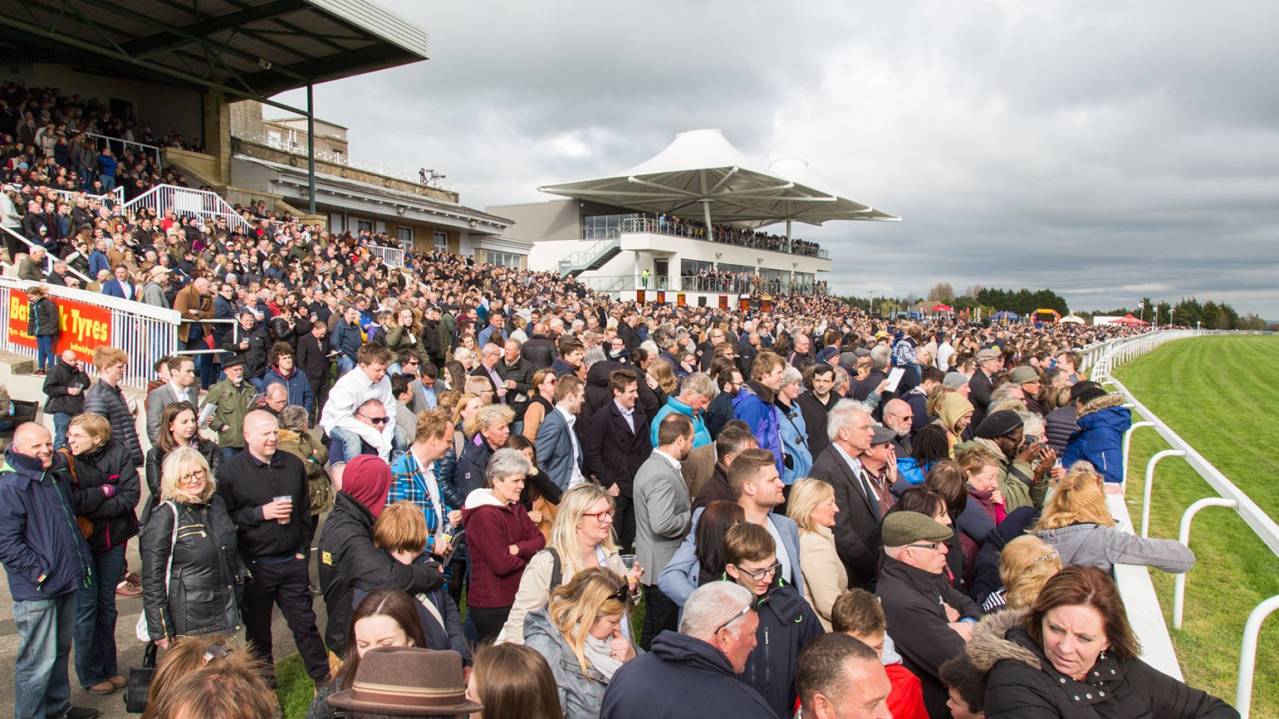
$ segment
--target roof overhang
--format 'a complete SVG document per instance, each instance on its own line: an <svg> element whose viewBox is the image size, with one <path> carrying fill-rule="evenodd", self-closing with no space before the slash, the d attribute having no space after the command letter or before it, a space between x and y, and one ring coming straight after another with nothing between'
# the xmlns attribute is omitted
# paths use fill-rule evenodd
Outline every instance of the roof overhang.
<svg viewBox="0 0 1279 719"><path fill-rule="evenodd" d="M428 59L429 45L426 31L369 0L202 0L195 2L161 0L0 0L0 43L6 44L5 54L44 63L61 63L80 66L82 70L201 89L223 89L233 96L263 99L287 90Z"/></svg>
<svg viewBox="0 0 1279 719"><path fill-rule="evenodd" d="M831 220L896 221L900 218L830 191L810 173L799 180L756 167L725 139L720 130L697 130L678 134L673 142L655 156L620 175L540 187L541 191L582 200L588 200L640 211L668 214L701 221L708 215L713 223L762 226L790 220L814 224Z"/></svg>
<svg viewBox="0 0 1279 719"><path fill-rule="evenodd" d="M484 234L500 234L514 224L512 220L461 205L431 199L412 193L388 188L368 183L317 172L315 176L317 195L346 198L359 202L358 206L348 204L348 209L368 209L379 206L382 212L407 219L433 223ZM275 174L275 182L283 188L290 188L303 197L307 196L308 178L306 169L240 154L233 156L233 161L251 163L272 170Z"/></svg>

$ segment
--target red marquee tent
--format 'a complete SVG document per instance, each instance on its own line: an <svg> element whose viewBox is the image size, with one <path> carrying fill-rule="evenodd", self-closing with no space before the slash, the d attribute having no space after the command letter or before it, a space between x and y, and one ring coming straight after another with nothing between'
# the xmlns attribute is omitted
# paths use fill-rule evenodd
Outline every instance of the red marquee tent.
<svg viewBox="0 0 1279 719"><path fill-rule="evenodd" d="M1130 312L1123 317L1114 321L1114 323L1129 326L1147 326L1149 323L1134 316Z"/></svg>
<svg viewBox="0 0 1279 719"><path fill-rule="evenodd" d="M939 303L931 307L930 311L936 313L947 312L953 312L954 308L943 303Z"/></svg>

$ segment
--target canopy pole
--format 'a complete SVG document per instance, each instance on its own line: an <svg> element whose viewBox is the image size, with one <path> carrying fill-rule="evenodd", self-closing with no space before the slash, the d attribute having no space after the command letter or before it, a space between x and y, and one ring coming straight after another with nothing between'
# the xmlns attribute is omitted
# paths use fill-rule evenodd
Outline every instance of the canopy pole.
<svg viewBox="0 0 1279 719"><path fill-rule="evenodd" d="M788 253L793 253L792 234L792 219L786 219L786 229L787 249Z"/></svg>
<svg viewBox="0 0 1279 719"><path fill-rule="evenodd" d="M710 200L708 199L701 200L703 207L703 213L706 232L705 240L709 241L713 241L711 219Z"/></svg>
<svg viewBox="0 0 1279 719"><path fill-rule="evenodd" d="M308 211L309 215L315 215L317 210L316 205L315 152L314 145L315 130L314 125L313 96L313 86L309 80L306 85L307 153L308 195Z"/></svg>

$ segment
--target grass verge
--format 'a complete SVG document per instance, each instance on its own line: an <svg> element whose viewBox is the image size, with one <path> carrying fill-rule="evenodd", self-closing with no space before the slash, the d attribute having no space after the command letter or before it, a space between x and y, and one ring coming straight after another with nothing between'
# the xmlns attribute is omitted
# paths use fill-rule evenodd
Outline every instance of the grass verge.
<svg viewBox="0 0 1279 719"><path fill-rule="evenodd" d="M1198 337L1173 342L1116 370L1116 376L1142 402L1271 516L1279 516L1279 485L1273 480L1279 469L1279 389L1271 380L1279 374L1279 337ZM1197 556L1197 565L1188 575L1183 630L1172 630L1172 576L1156 571L1151 573L1187 682L1234 703L1242 630L1248 614L1260 601L1279 593L1279 561L1232 509L1209 507L1196 516L1190 543ZM1176 538L1182 513L1193 501L1217 494L1192 468L1174 457L1159 463L1153 489L1150 534L1155 537ZM1279 717L1279 616L1273 615L1261 632L1252 700L1252 717ZM1156 452L1170 447L1152 430L1144 427L1135 433L1130 456L1127 501L1134 521L1139 523L1146 462Z"/></svg>

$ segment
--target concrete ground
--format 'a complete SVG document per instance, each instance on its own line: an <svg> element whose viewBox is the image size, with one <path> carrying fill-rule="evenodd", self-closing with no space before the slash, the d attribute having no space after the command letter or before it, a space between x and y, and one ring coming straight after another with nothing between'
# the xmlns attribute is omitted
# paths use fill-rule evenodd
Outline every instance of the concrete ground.
<svg viewBox="0 0 1279 719"><path fill-rule="evenodd" d="M0 716L13 716L14 687L13 678L19 642L13 619L13 603L6 580L0 584ZM118 617L116 631L119 669L127 677L129 667L141 666L145 645L135 638L135 625L142 608L141 598L126 598L117 596ZM72 705L98 708L103 719L130 716L124 711L123 691L104 696L93 695L80 688L74 669L74 650L73 646L69 669L72 691ZM42 389L43 377L12 374L10 360L16 361L18 357L0 354L0 382L15 400L44 401ZM297 652L292 637L282 617L277 612L274 623L274 654L277 661ZM136 538L128 543L127 558L129 568L135 572L141 566ZM319 629L322 634L326 617L322 599L316 596L314 604ZM149 449L144 426L144 417L140 417L138 427L144 450ZM149 493L143 480L142 485L143 498L138 507L144 506ZM141 392L127 393L136 398L141 408ZM52 432L52 419L46 416L44 423ZM312 578L316 574L312 566Z"/></svg>

